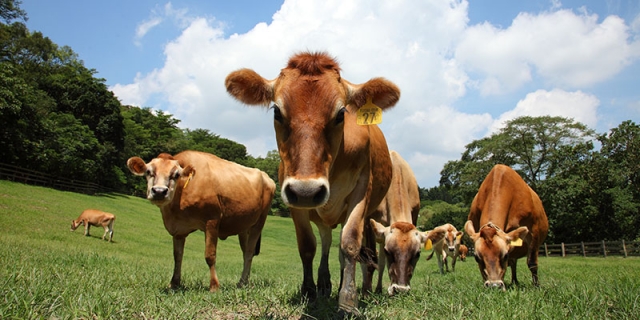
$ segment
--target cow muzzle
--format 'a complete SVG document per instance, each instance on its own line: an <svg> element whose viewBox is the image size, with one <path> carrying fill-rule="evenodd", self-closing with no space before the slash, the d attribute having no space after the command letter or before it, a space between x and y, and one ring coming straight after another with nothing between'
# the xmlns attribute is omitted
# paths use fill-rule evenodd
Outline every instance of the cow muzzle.
<svg viewBox="0 0 640 320"><path fill-rule="evenodd" d="M309 179L305 180L291 179L287 178L283 184L282 189L282 198L286 205L291 207L308 209L320 207L327 203L329 196L329 185L326 179Z"/></svg>
<svg viewBox="0 0 640 320"><path fill-rule="evenodd" d="M410 290L410 286L408 285L404 286L404 285L393 284L388 287L388 294L391 296L395 295L393 294L397 294L408 293Z"/></svg>
<svg viewBox="0 0 640 320"><path fill-rule="evenodd" d="M484 287L487 288L494 288L501 289L505 292L506 288L503 281L501 280L487 280L486 282L485 280Z"/></svg>
<svg viewBox="0 0 640 320"><path fill-rule="evenodd" d="M162 201L166 199L168 195L169 188L164 186L155 186L151 188L150 189L147 198L152 201Z"/></svg>

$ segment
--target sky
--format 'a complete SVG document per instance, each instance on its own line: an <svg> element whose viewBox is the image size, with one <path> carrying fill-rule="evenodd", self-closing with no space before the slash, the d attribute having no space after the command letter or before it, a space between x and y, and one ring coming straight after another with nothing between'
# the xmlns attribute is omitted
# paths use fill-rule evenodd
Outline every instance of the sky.
<svg viewBox="0 0 640 320"><path fill-rule="evenodd" d="M23 0L21 7L28 15L27 27L32 31L40 31L58 45L71 47L88 68L94 69L123 104L162 110L179 119L181 128L203 129L245 145L249 154L259 158L276 149L272 110L243 105L226 94L224 79L230 72L242 68L253 69L267 79L275 79L292 54L303 51L326 51L340 62L343 78L353 83L363 83L374 77L383 77L397 84L402 92L397 105L383 114L382 128L390 149L398 151L410 164L421 188L437 187L442 168L447 161L458 160L468 143L495 133L509 120L521 116L561 116L575 119L600 133L605 133L627 120L640 121L640 0L567 1L457 0L223 0L202 1L188 0L113 0L107 1L61 0L57 1Z"/></svg>

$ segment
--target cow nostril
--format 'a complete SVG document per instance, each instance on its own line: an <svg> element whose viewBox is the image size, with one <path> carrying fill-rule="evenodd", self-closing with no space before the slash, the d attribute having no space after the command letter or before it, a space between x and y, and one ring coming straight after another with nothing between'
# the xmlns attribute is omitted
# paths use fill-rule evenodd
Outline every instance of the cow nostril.
<svg viewBox="0 0 640 320"><path fill-rule="evenodd" d="M293 204L297 203L298 199L297 196L293 190L292 190L290 185L287 185L284 191L289 203Z"/></svg>
<svg viewBox="0 0 640 320"><path fill-rule="evenodd" d="M321 186L317 193L314 195L313 199L315 203L322 203L325 198L327 193L327 189L325 185Z"/></svg>

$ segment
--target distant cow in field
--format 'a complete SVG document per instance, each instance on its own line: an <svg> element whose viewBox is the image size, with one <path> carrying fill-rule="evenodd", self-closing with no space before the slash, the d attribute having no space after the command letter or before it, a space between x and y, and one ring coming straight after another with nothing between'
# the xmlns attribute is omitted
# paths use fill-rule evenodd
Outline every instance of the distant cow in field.
<svg viewBox="0 0 640 320"><path fill-rule="evenodd" d="M458 251L459 252L460 260L462 261L466 261L466 257L468 253L468 247L463 244L460 244Z"/></svg>
<svg viewBox="0 0 640 320"><path fill-rule="evenodd" d="M528 266L531 272L534 286L539 286L537 271L538 267L538 255L539 247L547 235L549 226L546 214L541 201L538 196L514 170L504 165L495 165L482 183L471 205L470 212L465 227L466 232L474 242L475 255L484 283L485 287L496 287L506 289L503 281L507 266L511 266L512 283L517 285L516 263L519 258L526 256Z"/></svg>
<svg viewBox="0 0 640 320"><path fill-rule="evenodd" d="M197 229L205 232L205 258L210 270L210 292L218 291L219 282L216 272L217 244L219 239L223 240L232 235L238 235L244 259L244 266L238 286L242 286L248 283L253 256L258 254L261 233L267 217L275 190L275 183L264 172L221 159L211 154L194 151L185 151L173 156L163 153L146 164L140 157L132 157L127 162L127 166L133 174L146 177L148 186L147 191L147 199L160 208L165 228L173 237L174 269L170 284L171 289L179 288L181 281L181 268L186 237Z"/></svg>
<svg viewBox="0 0 640 320"><path fill-rule="evenodd" d="M303 280L301 291L304 296L314 300L318 291L326 296L332 292L328 261L332 227L342 223L340 247L343 262L341 288L339 294L339 309L349 313L357 313L358 295L355 283L355 271L357 262L361 260L364 229L370 215L375 211L387 192L392 176L391 161L387 144L382 132L376 124L381 118L382 110L392 108L400 98L400 90L394 83L382 78L374 78L362 84L354 84L341 77L340 67L334 58L323 52L304 52L293 55L274 80L265 79L253 70L243 69L230 73L225 80L227 92L245 104L267 107L272 104L274 129L281 161L279 171L283 202L289 207L295 225L298 248L303 267ZM322 244L322 254L318 275L318 287L314 282L312 269L317 243L310 221L315 223L318 228Z"/></svg>
<svg viewBox="0 0 640 320"><path fill-rule="evenodd" d="M441 274L444 274L444 270L449 271L448 262L448 257L451 257L452 262L451 263L452 271L455 271L455 267L456 261L459 255L459 250L461 238L463 234L462 232L457 230L452 224L447 223L438 227L434 228L433 232L438 231L444 232L444 236L440 241L433 243L433 250L426 260L430 260L435 252L438 263L438 266Z"/></svg>
<svg viewBox="0 0 640 320"><path fill-rule="evenodd" d="M101 240L105 240L105 239L108 234L108 241L111 242L113 237L113 225L115 221L115 215L113 214L93 209L87 209L82 212L79 217L71 222L71 231L75 231L80 225L84 225L85 232L84 233L85 236L89 236L90 226L99 226L104 228L104 233Z"/></svg>
<svg viewBox="0 0 640 320"><path fill-rule="evenodd" d="M427 240L438 241L438 232L420 232L415 226L420 208L420 202L418 185L413 172L407 162L395 151L390 152L393 169L393 178L387 194L370 220L371 226L374 231L376 239L380 244L380 249L378 253L378 282L376 290L379 294L382 290L382 279L386 263L388 263L388 272L391 282L387 291L390 296L398 292L406 292L410 290L410 282L423 245ZM367 273L364 278L371 282L372 275Z"/></svg>

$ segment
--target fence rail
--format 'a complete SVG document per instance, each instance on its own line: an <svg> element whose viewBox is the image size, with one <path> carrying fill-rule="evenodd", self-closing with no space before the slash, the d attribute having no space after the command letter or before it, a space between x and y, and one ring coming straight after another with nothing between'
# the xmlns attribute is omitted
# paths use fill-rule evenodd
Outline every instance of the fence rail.
<svg viewBox="0 0 640 320"><path fill-rule="evenodd" d="M76 192L92 195L101 192L110 191L95 183L81 181L77 180L69 179L51 175L33 170L21 168L13 165L0 163L0 179L8 180L27 184L54 188L60 190Z"/></svg>
<svg viewBox="0 0 640 320"><path fill-rule="evenodd" d="M569 256L581 256L586 257L601 256L606 258L608 256L624 256L625 258L629 256L640 256L640 241L603 241L597 242L587 242L571 243L567 244L563 243L559 244L545 244L540 247L540 255L543 255L547 257L554 256L566 257Z"/></svg>

